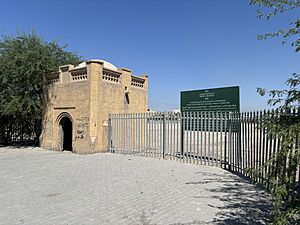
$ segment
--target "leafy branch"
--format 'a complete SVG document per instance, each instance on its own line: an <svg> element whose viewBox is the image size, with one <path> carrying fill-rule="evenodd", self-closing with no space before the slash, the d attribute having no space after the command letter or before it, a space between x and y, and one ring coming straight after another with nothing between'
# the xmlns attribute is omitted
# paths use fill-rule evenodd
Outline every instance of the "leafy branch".
<svg viewBox="0 0 300 225"><path fill-rule="evenodd" d="M300 7L300 0L251 0L250 3L252 5L257 5L260 7L257 10L257 17L260 19L264 19L269 20L275 16L279 14L286 13L292 10L295 10ZM282 41L282 45L286 43L290 40L291 46L295 49L296 53L300 51L300 40L299 36L300 32L300 20L299 18L294 21L289 23L287 29L281 29L277 31L259 35L256 37L260 40L277 37L281 37ZM263 8L263 11L260 9Z"/></svg>

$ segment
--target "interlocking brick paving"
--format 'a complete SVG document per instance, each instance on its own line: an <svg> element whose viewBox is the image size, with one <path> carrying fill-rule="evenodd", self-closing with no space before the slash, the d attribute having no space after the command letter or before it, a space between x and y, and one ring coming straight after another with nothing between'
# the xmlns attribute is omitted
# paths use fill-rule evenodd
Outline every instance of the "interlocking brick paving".
<svg viewBox="0 0 300 225"><path fill-rule="evenodd" d="M263 191L247 181L220 168L182 163L180 162L114 154L109 153L86 155L80 155L64 152L59 152L44 150L40 148L14 148L2 147L0 151L0 224L59 224L123 224L173 224L190 224L265 224L269 205L268 195Z"/></svg>

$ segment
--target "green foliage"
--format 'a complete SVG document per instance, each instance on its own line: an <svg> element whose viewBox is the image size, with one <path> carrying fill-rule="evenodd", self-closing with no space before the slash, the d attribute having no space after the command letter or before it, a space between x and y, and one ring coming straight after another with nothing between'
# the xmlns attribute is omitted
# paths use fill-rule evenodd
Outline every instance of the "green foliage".
<svg viewBox="0 0 300 225"><path fill-rule="evenodd" d="M250 5L257 5L261 8L257 10L257 17L261 19L262 18L268 20L279 14L283 13L287 13L293 10L297 10L300 6L300 0L250 0ZM291 47L294 47L296 52L300 51L300 40L299 36L300 32L300 17L291 22L289 22L287 28L278 30L274 32L266 33L267 34L258 35L258 40L277 37L281 37L283 45L290 40Z"/></svg>
<svg viewBox="0 0 300 225"><path fill-rule="evenodd" d="M261 125L266 129L270 137L274 137L280 140L280 149L272 155L271 159L264 164L259 170L263 170L268 167L271 168L269 176L269 189L273 198L273 218L272 223L280 225L291 224L300 224L300 190L299 183L295 183L297 167L299 167L300 161L299 137L300 129L300 89L299 91L300 78L299 74L294 73L286 82L288 88L284 90L274 90L268 91L258 87L258 93L262 95L268 94L270 98L268 104L276 107L276 112L264 118ZM279 14L285 13L299 9L300 5L300 0L250 0L250 4L259 6L257 13L258 18L263 18L268 20ZM287 28L261 35L258 35L258 39L264 39L276 37L281 37L283 45L289 41L296 52L300 52L300 19L298 18L288 24Z"/></svg>
<svg viewBox="0 0 300 225"><path fill-rule="evenodd" d="M299 106L300 98L300 92L298 88L298 87L300 83L300 75L295 73L286 81L286 85L288 86L288 89L282 90L273 90L269 91L269 96L272 97L268 100L268 104L272 106L277 106L275 105L282 104L278 107L282 109L287 109L294 108ZM258 88L257 90L259 94L263 96L264 95L266 94L266 90L262 88Z"/></svg>
<svg viewBox="0 0 300 225"><path fill-rule="evenodd" d="M277 138L277 143L280 147L263 166L256 171L258 176L263 171L269 168L268 181L268 187L272 195L273 205L273 224L300 224L300 193L299 180L297 184L297 167L299 167L300 159L299 139L300 127L299 111L295 110L291 110L285 106L283 107L287 110L278 109L262 119L262 126L266 128L269 138Z"/></svg>
<svg viewBox="0 0 300 225"><path fill-rule="evenodd" d="M272 155L272 157L260 168L258 174L266 168L271 168L269 176L269 189L272 195L273 205L273 224L283 225L284 224L300 224L300 188L296 182L296 173L300 163L300 150L299 146L300 122L300 114L299 110L300 104L300 91L298 88L300 81L300 75L294 74L286 83L289 89L285 90L275 90L267 91L261 88L258 88L258 92L262 95L268 94L271 99L267 102L273 106L277 106L276 112L263 118L262 122L262 126L265 127L270 137L277 138L280 142L280 149Z"/></svg>
<svg viewBox="0 0 300 225"><path fill-rule="evenodd" d="M75 64L79 63L80 58L73 53L65 50L66 46L61 47L55 42L46 42L34 33L27 34L25 33L18 33L14 36L1 36L0 43L0 120L4 123L12 125L22 123L22 129L30 135L34 132L38 138L42 114L43 87L44 75L57 70L59 65L68 64Z"/></svg>

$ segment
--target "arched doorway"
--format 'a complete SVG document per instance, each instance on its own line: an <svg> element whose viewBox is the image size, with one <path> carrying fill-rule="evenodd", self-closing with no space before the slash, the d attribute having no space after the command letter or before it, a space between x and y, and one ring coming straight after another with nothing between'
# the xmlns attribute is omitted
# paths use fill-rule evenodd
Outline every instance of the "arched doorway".
<svg viewBox="0 0 300 225"><path fill-rule="evenodd" d="M67 116L63 116L65 117L62 117L59 123L60 135L60 146L61 150L65 150L72 151L72 132L73 134L72 125L72 121Z"/></svg>

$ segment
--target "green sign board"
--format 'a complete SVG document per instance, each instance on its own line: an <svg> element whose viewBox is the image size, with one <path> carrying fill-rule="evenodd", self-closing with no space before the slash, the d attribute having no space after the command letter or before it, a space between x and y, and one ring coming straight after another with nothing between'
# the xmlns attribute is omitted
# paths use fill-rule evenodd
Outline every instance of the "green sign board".
<svg viewBox="0 0 300 225"><path fill-rule="evenodd" d="M239 89L239 86L229 87L209 89L198 90L188 91L181 91L180 107L182 112L202 111L206 111L233 112L240 112L240 104Z"/></svg>

